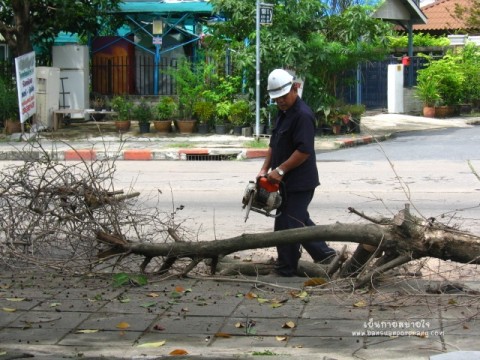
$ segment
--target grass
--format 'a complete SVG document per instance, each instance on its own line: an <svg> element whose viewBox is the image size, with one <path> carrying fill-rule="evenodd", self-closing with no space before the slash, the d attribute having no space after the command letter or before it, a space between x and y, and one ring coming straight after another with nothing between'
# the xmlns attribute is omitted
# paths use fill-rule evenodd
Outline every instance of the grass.
<svg viewBox="0 0 480 360"><path fill-rule="evenodd" d="M268 141L264 139L254 139L256 140L251 140L244 143L244 146L247 148L254 148L261 149L268 148Z"/></svg>

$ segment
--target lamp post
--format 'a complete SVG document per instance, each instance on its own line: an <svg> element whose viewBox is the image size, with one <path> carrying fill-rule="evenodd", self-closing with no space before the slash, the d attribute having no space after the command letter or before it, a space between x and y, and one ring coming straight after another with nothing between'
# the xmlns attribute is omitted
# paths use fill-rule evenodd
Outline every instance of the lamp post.
<svg viewBox="0 0 480 360"><path fill-rule="evenodd" d="M160 62L160 52L162 43L163 25L163 21L159 19L153 21L152 30L153 37L152 38L152 42L155 46L155 50L154 73L154 95L158 95L159 68Z"/></svg>
<svg viewBox="0 0 480 360"><path fill-rule="evenodd" d="M272 23L273 9L273 4L260 3L260 1L258 0L256 2L256 81L256 119L255 134L257 139L259 138L260 126L260 25L269 25Z"/></svg>

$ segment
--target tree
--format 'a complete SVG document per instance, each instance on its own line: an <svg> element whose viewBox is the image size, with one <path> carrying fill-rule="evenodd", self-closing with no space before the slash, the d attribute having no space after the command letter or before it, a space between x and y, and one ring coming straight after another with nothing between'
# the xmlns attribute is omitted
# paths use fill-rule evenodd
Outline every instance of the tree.
<svg viewBox="0 0 480 360"><path fill-rule="evenodd" d="M408 263L412 260L430 257L463 263L480 264L480 240L478 236L441 223L442 218L420 218L411 213L408 204L392 218L372 218L354 209L348 209L369 223L321 225L283 231L241 235L229 239L206 241L187 241L188 229L183 229L175 220L176 213L181 210L181 206L168 213L162 213L158 207L145 208L137 193L132 191L124 193L114 187L115 169L114 163L107 159L69 164L53 160L46 151L39 160L35 157L29 161L26 153L24 163L6 168L0 175L0 212L5 215L0 220L0 246L3 264L14 267L30 265L60 269L66 272L82 273L106 269L163 273L167 272L187 275L191 270L204 263L208 264L213 274L223 265L225 256L242 250L272 247L276 245L317 240L359 243L351 257L343 250L327 268L314 264L302 272L308 275L337 279L346 279L356 287L362 286L384 272ZM257 269L258 264L251 264L250 274ZM236 272L246 273L237 267Z"/></svg>
<svg viewBox="0 0 480 360"><path fill-rule="evenodd" d="M474 29L480 29L480 0L470 0L470 6L463 6L460 4L455 4L455 16L460 19L464 20L467 27Z"/></svg>
<svg viewBox="0 0 480 360"><path fill-rule="evenodd" d="M79 36L86 36L94 34L107 27L117 28L118 20L112 15L112 11L116 11L121 0L80 0L74 1L52 0L0 0L0 33L5 39L15 57L32 51L32 44L41 45L52 43L55 37L62 31L79 34Z"/></svg>
<svg viewBox="0 0 480 360"><path fill-rule="evenodd" d="M390 25L370 16L372 9L366 6L351 6L339 13L333 13L330 8L318 0L284 1L274 1L273 25L261 27L261 78L266 79L269 71L279 67L295 69L298 75L306 79L305 92L307 102L317 111L326 98L337 97L337 78L343 72L354 69L361 62L383 57L387 36L390 32ZM224 53L226 48L233 49L234 71L247 78L250 88L254 88L255 74L255 42L256 38L255 25L255 0L239 2L234 0L212 0L211 2L217 15L226 21L218 22L213 28L213 36L208 37L209 48Z"/></svg>

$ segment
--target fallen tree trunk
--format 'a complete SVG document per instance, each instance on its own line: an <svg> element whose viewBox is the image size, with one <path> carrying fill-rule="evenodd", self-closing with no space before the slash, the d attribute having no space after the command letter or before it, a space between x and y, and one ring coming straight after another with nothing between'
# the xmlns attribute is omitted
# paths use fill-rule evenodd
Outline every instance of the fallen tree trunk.
<svg viewBox="0 0 480 360"><path fill-rule="evenodd" d="M407 207L390 220L383 219L374 224L344 224L322 225L274 232L255 234L244 234L230 239L196 242L179 242L159 244L135 243L101 232L96 233L98 240L113 247L120 254L130 253L144 256L148 259L161 256L168 257L168 266L163 266L162 270L166 270L175 263L173 259L190 258L191 262L186 273L203 260L211 259L212 274L216 271L216 267L219 258L238 251L272 247L285 244L302 243L318 240L333 242L351 242L359 244L361 256L349 258L346 264L357 261L356 268L339 271L342 277L353 276L357 277L357 286L363 285L373 277L415 259L430 257L464 263L480 264L480 238L475 235L459 231L437 223L432 218L427 221L413 217ZM143 270L146 264L142 264Z"/></svg>

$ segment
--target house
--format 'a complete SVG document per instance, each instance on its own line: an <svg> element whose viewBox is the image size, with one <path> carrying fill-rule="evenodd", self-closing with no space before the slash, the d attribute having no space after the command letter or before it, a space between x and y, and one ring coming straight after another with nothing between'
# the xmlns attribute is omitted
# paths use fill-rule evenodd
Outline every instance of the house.
<svg viewBox="0 0 480 360"><path fill-rule="evenodd" d="M455 7L458 5L468 8L472 6L471 0L438 0L424 5L421 9L422 11L428 19L427 24L417 24L413 26L413 32L416 33L422 32L437 36L447 35L451 41L451 45L461 45L468 41L474 42L478 45L480 45L480 29L471 28L466 24L465 20L460 18L455 15Z"/></svg>

